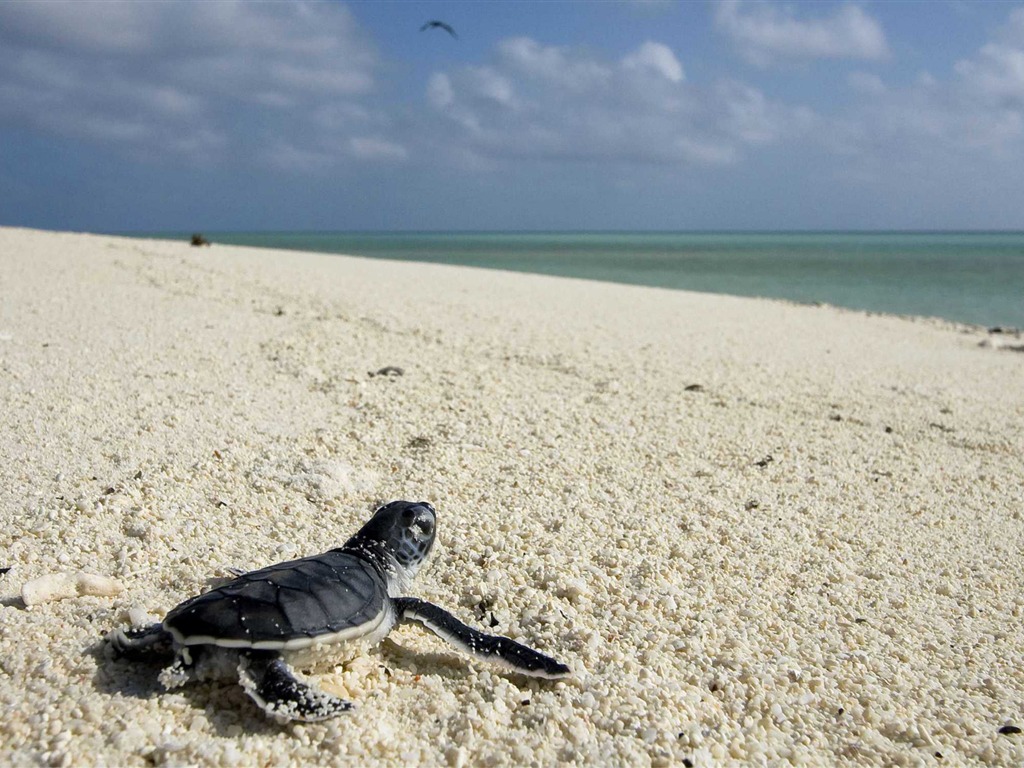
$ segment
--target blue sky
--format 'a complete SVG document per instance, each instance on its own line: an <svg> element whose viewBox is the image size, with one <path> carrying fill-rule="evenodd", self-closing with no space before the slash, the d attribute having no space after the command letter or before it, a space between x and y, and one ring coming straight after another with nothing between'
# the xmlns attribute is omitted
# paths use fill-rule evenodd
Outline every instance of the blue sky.
<svg viewBox="0 0 1024 768"><path fill-rule="evenodd" d="M0 224L100 231L276 229L1024 229L1024 4L997 2L548 2L125 2L10 0L0 4ZM460 37L419 27L430 18L450 22Z"/></svg>

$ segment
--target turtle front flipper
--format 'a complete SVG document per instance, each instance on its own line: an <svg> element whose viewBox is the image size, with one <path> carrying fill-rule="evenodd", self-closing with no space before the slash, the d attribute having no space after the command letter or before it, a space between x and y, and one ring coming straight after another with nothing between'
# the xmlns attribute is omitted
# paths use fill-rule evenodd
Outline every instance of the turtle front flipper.
<svg viewBox="0 0 1024 768"><path fill-rule="evenodd" d="M249 652L240 654L238 669L239 681L245 691L267 714L279 719L312 722L324 720L337 716L353 708L353 704L316 689L297 679L287 663L276 653Z"/></svg>
<svg viewBox="0 0 1024 768"><path fill-rule="evenodd" d="M416 598L404 597L394 599L395 611L401 620L416 621L449 643L468 654L487 661L502 664L523 675L555 679L565 677L572 673L568 666L546 655L505 637L486 634L468 626L439 606Z"/></svg>

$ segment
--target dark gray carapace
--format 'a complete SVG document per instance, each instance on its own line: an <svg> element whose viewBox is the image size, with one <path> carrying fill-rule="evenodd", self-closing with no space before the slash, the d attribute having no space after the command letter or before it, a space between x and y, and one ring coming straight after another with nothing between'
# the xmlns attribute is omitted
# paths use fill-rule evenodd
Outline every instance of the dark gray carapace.
<svg viewBox="0 0 1024 768"><path fill-rule="evenodd" d="M434 545L437 521L435 509L426 502L394 501L378 509L373 516L344 546L321 554L278 564L244 574L171 610L162 623L135 630L114 630L108 639L116 655L131 659L167 658L173 662L160 676L165 687L172 688L198 678L198 670L215 654L222 668L224 654L231 654L228 665L251 698L269 714L281 720L315 721L330 718L350 709L352 705L298 680L287 662L294 653L356 639L378 642L400 621L415 621L468 654L500 664L520 674L557 679L571 674L567 665L505 637L485 634L462 623L441 607L403 594Z"/></svg>

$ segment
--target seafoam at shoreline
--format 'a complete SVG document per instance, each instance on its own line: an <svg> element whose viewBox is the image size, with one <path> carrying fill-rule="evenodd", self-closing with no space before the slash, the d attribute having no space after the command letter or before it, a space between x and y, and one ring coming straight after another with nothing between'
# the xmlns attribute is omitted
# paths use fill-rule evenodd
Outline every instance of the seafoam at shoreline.
<svg viewBox="0 0 1024 768"><path fill-rule="evenodd" d="M793 761L916 764L937 759L1005 765L1024 761L1024 742L1005 727L1024 725L1021 522L1024 355L978 346L988 335L937 324L772 302L457 268L0 228L0 424L0 548L12 570L0 578L0 697L9 716L0 725L0 762L71 764L537 763L656 764ZM565 683L530 682L466 660L412 627L317 680L361 705L349 718L281 729L255 709L236 685L211 683L163 693L152 667L114 663L96 644L103 633L135 616L155 617L232 567L253 567L338 545L381 500L427 498L439 509L439 546L415 586L421 596L567 660L578 675ZM112 597L86 595L24 608L18 590L35 576L81 570L118 579L124 591ZM387 365L402 368L402 376L370 376Z"/></svg>

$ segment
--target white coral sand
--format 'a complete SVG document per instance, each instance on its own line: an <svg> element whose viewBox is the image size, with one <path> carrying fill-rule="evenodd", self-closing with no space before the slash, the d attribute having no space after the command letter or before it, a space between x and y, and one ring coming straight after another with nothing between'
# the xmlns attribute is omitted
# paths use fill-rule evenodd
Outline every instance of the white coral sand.
<svg viewBox="0 0 1024 768"><path fill-rule="evenodd" d="M0 581L0 764L105 765L511 764L678 765L853 762L860 765L1024 764L1024 704L1024 354L981 346L978 329L816 307L477 270L228 247L0 229L0 565L13 567ZM238 685L211 682L164 692L155 667L110 661L97 642L106 631L143 615L157 616L234 567L254 567L339 545L382 500L427 499L439 510L439 544L414 589L474 624L513 636L572 665L578 675L564 683L522 679L458 656L434 637L411 627L315 681L360 706L336 721L281 727L261 714ZM23 583L46 574L81 570L118 579L125 589L114 596L81 596L26 608L18 594ZM402 376L368 376L389 365L404 369Z"/></svg>

